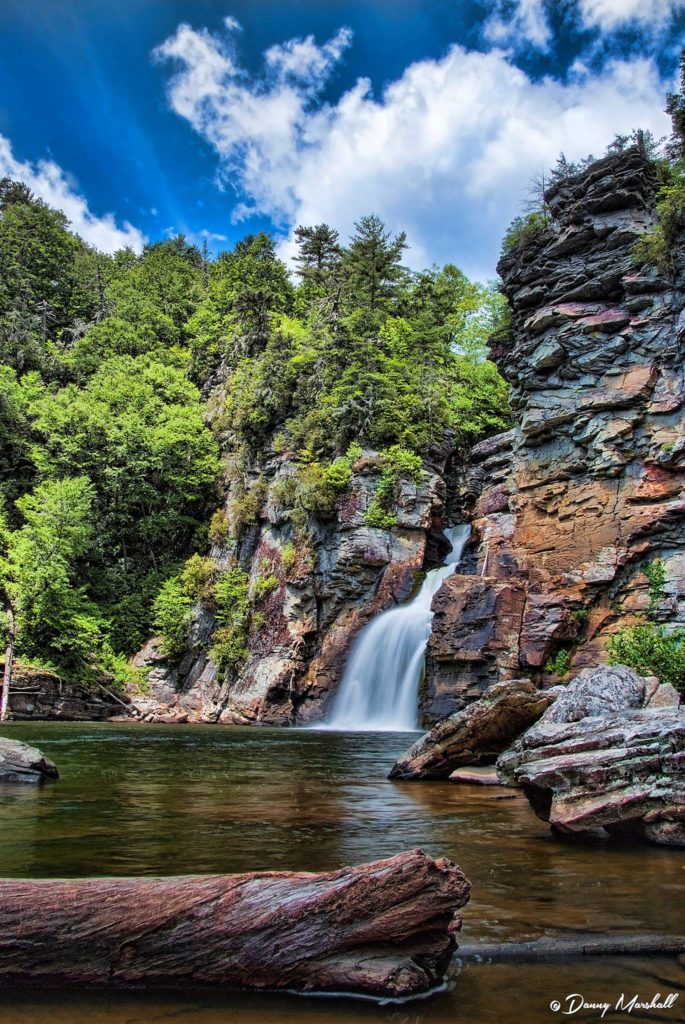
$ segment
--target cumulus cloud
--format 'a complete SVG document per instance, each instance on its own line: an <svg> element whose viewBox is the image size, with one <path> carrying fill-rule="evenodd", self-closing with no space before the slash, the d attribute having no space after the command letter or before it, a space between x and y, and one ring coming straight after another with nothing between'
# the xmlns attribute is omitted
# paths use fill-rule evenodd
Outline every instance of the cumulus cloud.
<svg viewBox="0 0 685 1024"><path fill-rule="evenodd" d="M596 76L578 67L564 83L548 77L534 82L503 51L475 52L453 44L441 59L425 59L412 64L375 99L369 81L363 78L331 104L320 99L324 64L330 72L335 46L342 53L342 41L317 47L313 40L294 41L302 68L312 67L310 76L274 75L267 63L262 74L252 79L241 69L230 41L182 25L157 53L176 62L168 93L171 105L217 151L225 179L246 198L237 216L253 212L267 216L284 231L283 254L293 253L292 227L326 221L347 234L360 215L374 211L395 231L406 228L411 246L407 259L414 267L451 260L478 277L492 275L502 232L525 198L530 178L551 165L562 150L570 160L602 151L617 132L627 133L638 125L662 136L669 126L662 111L665 89L652 59L613 60ZM292 53L295 47L285 42L278 51Z"/></svg>
<svg viewBox="0 0 685 1024"><path fill-rule="evenodd" d="M491 42L498 44L515 44L528 43L541 50L548 50L552 35L545 7L545 0L520 0L512 5L511 0L496 0L491 14L484 27L484 36Z"/></svg>
<svg viewBox="0 0 685 1024"><path fill-rule="evenodd" d="M589 28L598 28L603 31L608 32L630 23L646 26L651 30L664 28L677 14L685 9L685 0L578 0L579 11L584 25Z"/></svg>
<svg viewBox="0 0 685 1024"><path fill-rule="evenodd" d="M50 160L40 160L35 164L20 161L14 157L10 141L0 134L0 177L7 177L24 182L36 196L52 207L61 210L69 220L74 231L89 244L104 252L112 252L130 245L137 253L141 251L147 239L139 230L127 221L118 227L113 214L109 213L99 217L91 212L85 198L74 189L61 166Z"/></svg>

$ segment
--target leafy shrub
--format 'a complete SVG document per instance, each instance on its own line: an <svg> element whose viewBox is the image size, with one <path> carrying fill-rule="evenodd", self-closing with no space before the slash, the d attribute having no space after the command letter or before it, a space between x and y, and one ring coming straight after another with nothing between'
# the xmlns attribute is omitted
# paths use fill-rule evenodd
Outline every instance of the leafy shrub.
<svg viewBox="0 0 685 1024"><path fill-rule="evenodd" d="M258 522L260 512L268 490L268 486L264 478L260 477L251 488L238 495L230 502L228 510L232 532L235 537L239 537L246 528Z"/></svg>
<svg viewBox="0 0 685 1024"><path fill-rule="evenodd" d="M380 452L381 462L384 467L392 470L396 477L410 479L417 483L421 481L423 466L421 457L415 453L399 445L393 445Z"/></svg>
<svg viewBox="0 0 685 1024"><path fill-rule="evenodd" d="M658 192L656 207L658 222L654 227L639 238L633 248L633 256L637 263L651 263L663 270L669 270L672 263L672 256L677 237L685 226L685 171L682 166L667 170L667 181Z"/></svg>
<svg viewBox="0 0 685 1024"><path fill-rule="evenodd" d="M507 230L502 243L502 252L505 253L535 240L541 239L548 229L548 218L544 212L534 211L515 218Z"/></svg>
<svg viewBox="0 0 685 1024"><path fill-rule="evenodd" d="M643 675L655 675L663 682L670 683L682 692L685 692L685 628L680 627L668 632L665 627L649 622L621 628L609 641L608 648L610 664L624 664Z"/></svg>
<svg viewBox="0 0 685 1024"><path fill-rule="evenodd" d="M350 461L345 457L339 457L329 466L324 470L324 478L327 484L331 486L334 491L339 492L345 491L349 485L352 475L352 471Z"/></svg>
<svg viewBox="0 0 685 1024"><path fill-rule="evenodd" d="M570 669L571 652L562 648L556 653L554 657L549 659L545 666L545 671L556 675L562 678L568 677Z"/></svg>
<svg viewBox="0 0 685 1024"><path fill-rule="evenodd" d="M186 562L180 575L181 584L186 594L194 601L209 605L213 602L215 589L214 579L217 569L217 564L213 559L194 554Z"/></svg>
<svg viewBox="0 0 685 1024"><path fill-rule="evenodd" d="M218 579L215 587L216 617L219 627L213 634L210 656L220 670L230 669L238 672L247 657L248 651L248 637L250 621L249 577L239 566L235 565L225 571Z"/></svg>
<svg viewBox="0 0 685 1024"><path fill-rule="evenodd" d="M162 586L153 604L153 624L162 637L161 649L164 655L171 659L181 658L187 647L187 635L193 603L192 597L186 592L179 574L167 580Z"/></svg>
<svg viewBox="0 0 685 1024"><path fill-rule="evenodd" d="M393 513L389 512L374 498L369 505L365 513L364 521L367 526L386 530L390 530L397 522L397 518Z"/></svg>
<svg viewBox="0 0 685 1024"><path fill-rule="evenodd" d="M226 543L230 535L230 522L224 510L220 508L215 511L211 518L208 533L208 539L211 544L222 545Z"/></svg>
<svg viewBox="0 0 685 1024"><path fill-rule="evenodd" d="M649 603L647 611L647 615L650 619L655 616L665 595L666 569L664 562L660 558L643 565L643 571L648 581Z"/></svg>
<svg viewBox="0 0 685 1024"><path fill-rule="evenodd" d="M267 576L258 576L254 578L251 588L251 595L253 603L258 603L279 586L279 582L278 577L272 574Z"/></svg>
<svg viewBox="0 0 685 1024"><path fill-rule="evenodd" d="M292 542L288 542L281 548L281 558L283 569L286 574L290 574L295 567L297 560L297 554L295 546Z"/></svg>

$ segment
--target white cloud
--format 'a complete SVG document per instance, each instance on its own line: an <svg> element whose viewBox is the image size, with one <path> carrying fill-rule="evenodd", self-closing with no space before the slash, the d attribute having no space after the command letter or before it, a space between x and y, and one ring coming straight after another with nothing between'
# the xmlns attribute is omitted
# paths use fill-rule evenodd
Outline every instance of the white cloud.
<svg viewBox="0 0 685 1024"><path fill-rule="evenodd" d="M497 0L490 16L484 27L485 38L498 45L506 43L518 46L523 42L529 43L541 50L547 50L551 41L551 32L545 8L545 0L519 0L513 7L504 0Z"/></svg>
<svg viewBox="0 0 685 1024"><path fill-rule="evenodd" d="M41 160L34 164L17 160L14 156L8 139L0 134L0 178L5 176L24 182L36 196L52 207L62 211L71 223L72 229L88 243L101 251L110 253L127 246L132 247L137 253L141 251L147 239L138 229L125 220L119 228L113 214L109 213L99 217L90 212L86 199L75 190L61 167L51 160Z"/></svg>
<svg viewBox="0 0 685 1024"><path fill-rule="evenodd" d="M271 67L281 79L290 78L301 83L317 86L326 80L334 66L339 62L344 51L352 43L352 31L343 27L339 32L321 47L317 46L313 36L309 35L304 39L294 39L270 47L264 54L267 66Z"/></svg>
<svg viewBox="0 0 685 1024"><path fill-rule="evenodd" d="M670 20L679 12L685 10L685 0L578 0L579 11L583 22L587 28L598 28L607 33L630 22L647 27L652 31L665 28Z"/></svg>
<svg viewBox="0 0 685 1024"><path fill-rule="evenodd" d="M249 79L225 41L184 25L157 51L161 57L173 57L177 67L169 89L170 104L218 152L223 175L248 201L237 213L260 212L288 231L299 223L329 222L346 235L360 215L374 211L395 231L406 228L411 246L407 259L413 267L451 260L480 278L492 274L502 233L524 198L530 178L552 164L562 149L570 160L602 151L617 132L626 133L639 125L661 137L669 127L662 110L665 88L652 59L611 60L599 74L576 71L565 84L550 77L534 82L501 51L470 52L454 44L441 59L414 62L375 99L367 80L361 79L334 103L323 103L310 83L273 75L269 68L257 79ZM330 50L307 41L309 67L320 68ZM285 254L292 253L292 236L282 247Z"/></svg>

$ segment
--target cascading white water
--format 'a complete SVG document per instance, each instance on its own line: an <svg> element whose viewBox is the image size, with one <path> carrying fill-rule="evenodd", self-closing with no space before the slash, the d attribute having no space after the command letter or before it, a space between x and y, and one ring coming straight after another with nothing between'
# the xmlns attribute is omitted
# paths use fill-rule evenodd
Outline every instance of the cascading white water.
<svg viewBox="0 0 685 1024"><path fill-rule="evenodd" d="M454 573L460 561L470 533L469 525L460 525L444 531L453 547L442 566L427 573L419 592L410 602L382 613L365 626L353 646L336 699L325 723L326 728L353 731L408 731L417 728L418 691L424 667L425 651L430 634L432 617L431 602L443 580Z"/></svg>

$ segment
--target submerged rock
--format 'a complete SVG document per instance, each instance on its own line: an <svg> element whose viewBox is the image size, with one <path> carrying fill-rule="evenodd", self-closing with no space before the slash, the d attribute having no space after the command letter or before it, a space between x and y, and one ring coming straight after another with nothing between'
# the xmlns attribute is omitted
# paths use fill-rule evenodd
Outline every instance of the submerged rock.
<svg viewBox="0 0 685 1024"><path fill-rule="evenodd" d="M558 690L538 690L530 680L516 680L496 684L488 689L481 699L441 722L412 746L408 752L396 762L389 777L405 779L448 778L455 769L463 765L480 765L494 762L498 754L507 748L517 736L537 720L555 699Z"/></svg>
<svg viewBox="0 0 685 1024"><path fill-rule="evenodd" d="M685 846L685 710L673 704L672 688L642 678L623 666L582 671L559 699L496 763L501 781L521 785L537 815L564 833L643 840L666 845Z"/></svg>
<svg viewBox="0 0 685 1024"><path fill-rule="evenodd" d="M59 775L58 770L54 763L49 759L38 749L25 743L16 740L0 737L0 782L19 782L36 783L48 779L57 779Z"/></svg>

